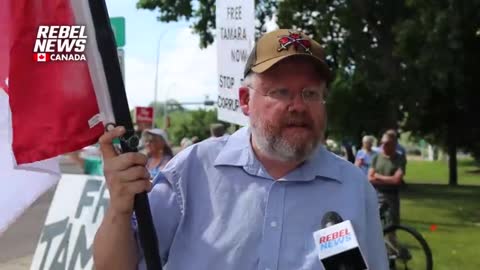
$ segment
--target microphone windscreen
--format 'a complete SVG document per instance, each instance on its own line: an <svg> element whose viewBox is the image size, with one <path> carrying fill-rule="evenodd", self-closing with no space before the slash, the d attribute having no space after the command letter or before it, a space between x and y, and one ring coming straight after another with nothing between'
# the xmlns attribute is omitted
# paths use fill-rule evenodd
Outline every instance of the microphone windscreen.
<svg viewBox="0 0 480 270"><path fill-rule="evenodd" d="M321 223L322 228L325 228L339 223L343 222L343 220L341 216L336 212L332 211L328 211L323 217Z"/></svg>

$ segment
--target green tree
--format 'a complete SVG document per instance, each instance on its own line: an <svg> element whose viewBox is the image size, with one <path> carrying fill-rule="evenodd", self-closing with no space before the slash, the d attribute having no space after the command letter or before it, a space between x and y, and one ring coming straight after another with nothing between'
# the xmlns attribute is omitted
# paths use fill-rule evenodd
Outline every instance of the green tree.
<svg viewBox="0 0 480 270"><path fill-rule="evenodd" d="M219 122L217 119L217 112L214 108L214 110L197 109L199 110L183 111L177 111L170 114L171 120L171 126L168 131L172 139L172 143L175 145L179 145L181 141L184 137L189 138L196 136L201 140L203 140L210 137L210 126L211 124ZM229 123L223 123L228 129Z"/></svg>
<svg viewBox="0 0 480 270"><path fill-rule="evenodd" d="M480 54L480 37L477 29L480 24L480 1L431 0L427 1L410 0L406 2L410 11L408 17L395 27L396 41L395 54L400 56L405 66L401 75L413 93L409 96L405 97L407 116L405 120L405 128L411 131L413 135L425 137L431 142L442 146L447 149L449 156L450 175L449 180L450 185L457 185L457 167L456 154L458 149L468 150L478 158L480 153L480 127L478 120L480 116L480 95L476 79Z"/></svg>
<svg viewBox="0 0 480 270"><path fill-rule="evenodd" d="M480 0L465 1L441 0L419 1L415 0L369 1L364 0L346 1L308 1L286 0L279 3L278 19L281 27L295 26L321 39L326 46L330 62L337 74L332 90L329 111L332 132L359 138L359 133L366 131L377 134L389 127L400 128L417 136L429 138L431 142L442 146L448 150L450 171L449 184L457 185L457 173L456 154L458 149L468 150L478 157L480 153L479 145L480 125L475 125L479 118L480 93L476 84L477 63L480 59L478 27L480 23Z"/></svg>
<svg viewBox="0 0 480 270"><path fill-rule="evenodd" d="M215 28L215 0L198 0L194 5L193 1L187 0L138 0L137 4L137 8L153 10L157 10L159 14L158 19L163 22L168 22L182 20L182 19L187 20L194 19L192 26L193 31L200 36L200 47L204 48L213 42L214 37L213 32Z"/></svg>
<svg viewBox="0 0 480 270"><path fill-rule="evenodd" d="M155 104L155 102L150 102L149 106L154 108L155 116L155 125L160 128L164 128L165 114L165 109L167 109L167 114L178 111L181 112L185 111L185 108L177 101L173 99L169 99L168 101L167 99L167 108L165 108L165 102L159 102Z"/></svg>

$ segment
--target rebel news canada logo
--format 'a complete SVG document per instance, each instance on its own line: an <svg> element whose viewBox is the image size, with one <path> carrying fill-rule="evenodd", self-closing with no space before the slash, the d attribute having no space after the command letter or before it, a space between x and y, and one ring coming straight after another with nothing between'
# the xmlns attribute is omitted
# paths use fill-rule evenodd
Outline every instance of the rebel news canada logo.
<svg viewBox="0 0 480 270"><path fill-rule="evenodd" d="M86 61L85 52L87 37L85 30L85 26L78 25L46 26L41 24L38 29L33 51L34 61L40 62L61 61Z"/></svg>

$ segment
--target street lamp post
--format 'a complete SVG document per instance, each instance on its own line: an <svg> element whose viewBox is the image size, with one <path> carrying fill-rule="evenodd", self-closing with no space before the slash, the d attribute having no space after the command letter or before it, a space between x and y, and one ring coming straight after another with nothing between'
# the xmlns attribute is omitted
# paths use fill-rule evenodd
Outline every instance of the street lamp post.
<svg viewBox="0 0 480 270"><path fill-rule="evenodd" d="M169 85L170 86L166 89L165 98L164 96L165 100L163 111L164 109L164 129L166 130L168 127L168 118L168 101L169 93L172 87L172 86L176 86L176 84L174 81L173 83Z"/></svg>
<svg viewBox="0 0 480 270"><path fill-rule="evenodd" d="M152 128L156 127L155 126L155 119L157 114L156 105L157 107L158 95L158 79L159 67L159 63L160 47L161 41L163 37L168 31L168 29L165 29L160 35L158 39L157 45L156 66L155 70L154 89L154 110L153 117Z"/></svg>

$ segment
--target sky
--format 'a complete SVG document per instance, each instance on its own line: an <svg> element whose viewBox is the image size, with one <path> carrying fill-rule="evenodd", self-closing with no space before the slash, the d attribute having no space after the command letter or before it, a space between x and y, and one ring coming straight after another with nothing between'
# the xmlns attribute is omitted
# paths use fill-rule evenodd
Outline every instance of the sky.
<svg viewBox="0 0 480 270"><path fill-rule="evenodd" d="M211 99L216 100L217 94L217 71L216 48L215 43L204 49L200 49L198 35L193 34L189 26L190 22L163 23L156 20L157 12L135 8L137 0L106 0L107 6L110 17L124 17L126 26L125 32L126 40L124 48L125 54L125 85L130 108L149 105L154 99L156 62L157 52L160 60L158 67L158 101L162 103L166 98L184 102L204 102L206 94Z"/></svg>

